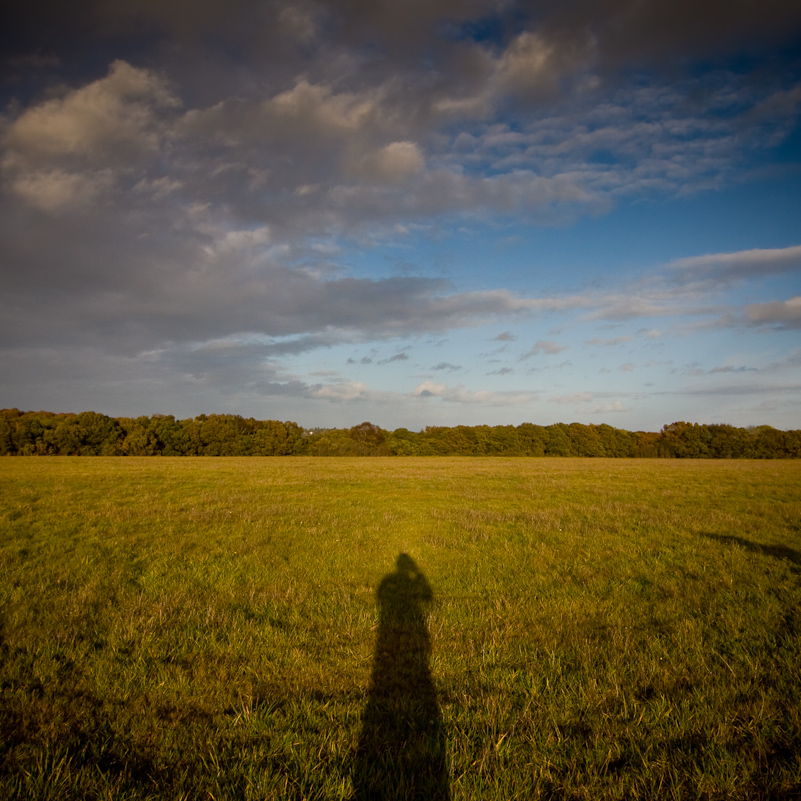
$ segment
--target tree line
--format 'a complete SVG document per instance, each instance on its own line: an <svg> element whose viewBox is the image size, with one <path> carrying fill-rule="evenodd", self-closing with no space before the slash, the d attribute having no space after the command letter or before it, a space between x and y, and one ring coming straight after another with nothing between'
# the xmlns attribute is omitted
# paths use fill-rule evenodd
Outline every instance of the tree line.
<svg viewBox="0 0 801 801"><path fill-rule="evenodd" d="M634 458L801 458L801 430L782 431L767 425L743 428L723 424L671 423L657 432L631 432L603 424L558 423L547 426L526 423L516 426L430 426L417 433L401 427L390 432L368 421L348 429L304 429L296 423L246 418L236 415L202 415L181 421L170 415L115 418L89 411L80 413L22 412L17 409L0 410L0 455L201 456L410 456L414 455L527 456L564 456Z"/></svg>

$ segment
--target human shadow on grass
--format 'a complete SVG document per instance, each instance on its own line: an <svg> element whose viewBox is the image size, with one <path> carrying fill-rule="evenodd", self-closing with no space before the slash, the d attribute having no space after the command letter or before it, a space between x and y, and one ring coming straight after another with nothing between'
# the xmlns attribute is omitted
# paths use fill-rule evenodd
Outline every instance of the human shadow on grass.
<svg viewBox="0 0 801 801"><path fill-rule="evenodd" d="M705 532L702 532L705 537L722 543L735 544L751 552L767 555L780 560L787 560L794 566L790 569L794 572L798 572L801 567L801 552L789 547L781 545L762 545L734 535L723 535Z"/></svg>
<svg viewBox="0 0 801 801"><path fill-rule="evenodd" d="M425 609L433 599L431 587L410 556L401 553L397 558L395 571L381 581L377 593L380 610L380 624L376 644L368 702L363 714L361 736L356 754L353 777L354 801L375 801L387 799L430 799L434 801L448 801L450 796L444 727L429 666L431 643L425 620Z"/></svg>

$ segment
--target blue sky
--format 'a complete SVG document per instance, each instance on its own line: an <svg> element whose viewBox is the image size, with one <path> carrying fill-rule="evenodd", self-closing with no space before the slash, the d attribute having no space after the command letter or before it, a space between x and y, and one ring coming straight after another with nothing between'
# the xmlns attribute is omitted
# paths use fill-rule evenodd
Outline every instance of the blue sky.
<svg viewBox="0 0 801 801"><path fill-rule="evenodd" d="M76 10L43 0L13 7L2 29L0 145L0 406L59 411L97 410L111 415L232 413L317 426L352 426L367 419L385 428L437 425L580 422L654 431L675 420L801 428L801 10L788 3L581 2L524 4L507 0L268 2L206 0L193 4L93 1Z"/></svg>

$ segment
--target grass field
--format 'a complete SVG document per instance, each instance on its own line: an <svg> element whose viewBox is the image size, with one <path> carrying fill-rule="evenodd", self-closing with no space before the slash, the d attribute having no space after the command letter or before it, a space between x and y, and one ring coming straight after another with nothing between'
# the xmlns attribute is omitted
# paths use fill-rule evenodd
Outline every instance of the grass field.
<svg viewBox="0 0 801 801"><path fill-rule="evenodd" d="M17 799L349 799L419 797L462 799L781 799L801 796L801 462L549 459L73 458L0 458L0 797Z"/></svg>

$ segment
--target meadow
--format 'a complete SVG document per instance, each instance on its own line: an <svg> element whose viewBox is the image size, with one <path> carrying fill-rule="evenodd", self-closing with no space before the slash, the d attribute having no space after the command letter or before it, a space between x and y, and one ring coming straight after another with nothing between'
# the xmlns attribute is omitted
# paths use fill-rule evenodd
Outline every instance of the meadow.
<svg viewBox="0 0 801 801"><path fill-rule="evenodd" d="M0 459L0 797L12 799L349 799L420 797L460 799L784 799L801 794L801 462L518 458L7 458Z"/></svg>

